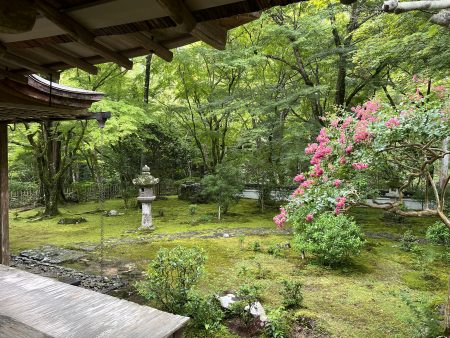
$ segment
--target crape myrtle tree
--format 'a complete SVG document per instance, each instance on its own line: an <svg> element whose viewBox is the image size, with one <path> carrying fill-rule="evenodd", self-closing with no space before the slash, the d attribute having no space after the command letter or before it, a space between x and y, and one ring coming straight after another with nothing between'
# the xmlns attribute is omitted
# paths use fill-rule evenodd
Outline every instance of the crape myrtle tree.
<svg viewBox="0 0 450 338"><path fill-rule="evenodd" d="M448 157L450 153L446 146L446 140L450 132L450 104L449 95L444 86L431 87L427 81L427 88L421 89L419 83L415 94L404 97L401 103L395 106L369 101L362 105L352 108L351 113L342 111L330 118L329 126L321 129L315 143L310 143L304 151L311 156L309 171L298 174L293 180L300 185L292 194L289 202L274 219L278 226L282 226L288 219L297 225L312 222L317 215L330 210L337 215L347 210L352 206L361 204L383 209L405 216L438 216L450 229L450 221L447 213L445 197L450 177L448 173ZM399 182L399 197L397 201L385 204L367 203L370 199L376 195L378 187L374 184L374 177L381 175L380 171L394 175ZM418 211L404 210L404 194L406 190L414 190L421 181L429 188L429 201L425 203L424 210Z"/></svg>
<svg viewBox="0 0 450 338"><path fill-rule="evenodd" d="M296 237L301 237L305 230L315 227L315 220L328 213L334 213L337 217L355 205L365 205L386 210L404 216L436 216L450 229L450 222L445 198L450 178L448 170L448 157L450 153L447 147L450 130L450 97L444 86L434 86L428 81L423 84L416 79L418 85L415 93L404 97L399 105L381 104L375 101L369 101L362 105L352 108L351 112L342 111L330 118L328 126L321 129L315 143L310 143L304 151L311 156L309 171L298 174L293 180L300 185L292 194L288 203L274 219L275 223L281 228L287 220L293 222ZM384 204L368 203L376 194L377 187L373 181L382 171L394 177L398 182L399 197L397 201ZM413 189L422 182L428 189L431 201L425 203L423 210L416 211L404 209L404 192L409 189ZM447 332L450 327L450 296L446 308L445 323Z"/></svg>

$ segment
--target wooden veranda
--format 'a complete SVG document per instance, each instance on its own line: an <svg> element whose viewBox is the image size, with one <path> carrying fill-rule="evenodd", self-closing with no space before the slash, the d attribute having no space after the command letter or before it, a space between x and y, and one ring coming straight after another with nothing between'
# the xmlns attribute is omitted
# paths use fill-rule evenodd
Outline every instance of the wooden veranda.
<svg viewBox="0 0 450 338"><path fill-rule="evenodd" d="M182 332L189 318L172 314L113 297L60 282L13 268L0 265L0 337L12 337L16 338L27 337L23 333L23 326L30 327L28 337L52 337L77 338L106 337L161 338L165 337L178 338L182 336ZM14 322L9 325L2 325L1 315L5 318L11 318Z"/></svg>
<svg viewBox="0 0 450 338"><path fill-rule="evenodd" d="M261 11L276 6L299 2L299 0L185 0L0 0L0 222L0 288L0 326L4 317L10 323L22 323L24 331L36 329L42 336L88 337L170 337L186 324L187 318L169 315L147 307L142 307L65 285L61 283L6 267L10 260L8 202L8 124L24 122L70 120L96 118L88 111L92 103L101 99L103 94L63 86L43 78L56 79L62 70L76 67L91 74L97 74L96 63L113 62L129 70L133 64L129 58L152 53L169 62L173 57L171 49L198 41L202 41L217 49L225 49L228 30L258 18ZM173 324L167 331L162 330L166 319ZM51 322L54 315L67 323ZM154 328L147 326L147 322L157 324ZM73 331L65 334L64 327ZM139 331L140 326L148 332Z"/></svg>

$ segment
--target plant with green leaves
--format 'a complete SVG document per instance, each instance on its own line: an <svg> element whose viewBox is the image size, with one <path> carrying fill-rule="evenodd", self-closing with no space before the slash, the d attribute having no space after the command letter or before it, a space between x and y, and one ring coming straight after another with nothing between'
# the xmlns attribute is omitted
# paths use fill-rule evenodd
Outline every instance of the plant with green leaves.
<svg viewBox="0 0 450 338"><path fill-rule="evenodd" d="M437 221L432 225L427 228L426 235L427 240L434 244L441 245L449 246L450 244L450 233L448 228L444 223Z"/></svg>
<svg viewBox="0 0 450 338"><path fill-rule="evenodd" d="M145 279L141 282L137 283L138 292L147 299L155 302L161 309L174 313L183 314L185 311L185 306L189 299L189 293L199 280L203 273L206 256L203 250L197 247L189 248L177 246L171 249L163 248L159 250L155 258L150 264Z"/></svg>
<svg viewBox="0 0 450 338"><path fill-rule="evenodd" d="M412 230L407 230L403 235L401 238L400 243L400 249L403 251L408 252L412 251L415 247L418 241L418 238L413 234Z"/></svg>
<svg viewBox="0 0 450 338"><path fill-rule="evenodd" d="M282 288L279 292L283 299L283 306L287 308L293 308L300 307L303 301L302 288L303 284L299 281L291 280L284 280L280 283L282 284Z"/></svg>
<svg viewBox="0 0 450 338"><path fill-rule="evenodd" d="M265 327L265 331L267 335L271 338L286 338L290 337L289 333L290 330L288 316L288 312L281 307L272 310L268 312L268 321Z"/></svg>
<svg viewBox="0 0 450 338"><path fill-rule="evenodd" d="M333 266L340 265L346 262L352 256L359 254L365 242L361 231L352 218L342 214L336 216L328 212L320 215L317 219L303 227L301 231L297 230L295 237L295 241L297 246L314 254L323 264Z"/></svg>
<svg viewBox="0 0 450 338"><path fill-rule="evenodd" d="M221 215L227 213L230 206L238 202L241 194L244 188L244 185L242 173L240 169L230 164L221 164L216 166L216 170L214 174L205 176L201 183L204 185L203 195L204 194L216 202L218 209L218 219L221 220Z"/></svg>
<svg viewBox="0 0 450 338"><path fill-rule="evenodd" d="M196 292L190 292L188 301L186 304L186 313L191 319L191 326L206 331L207 333L211 333L216 331L220 329L221 325L221 321L224 315L219 304L217 299L213 296L203 296Z"/></svg>
<svg viewBox="0 0 450 338"><path fill-rule="evenodd" d="M248 283L241 285L239 289L237 290L236 295L240 300L232 304L231 311L236 314L243 319L246 324L249 324L253 317L250 311L253 305L257 302L261 295L262 288L260 284L254 283Z"/></svg>

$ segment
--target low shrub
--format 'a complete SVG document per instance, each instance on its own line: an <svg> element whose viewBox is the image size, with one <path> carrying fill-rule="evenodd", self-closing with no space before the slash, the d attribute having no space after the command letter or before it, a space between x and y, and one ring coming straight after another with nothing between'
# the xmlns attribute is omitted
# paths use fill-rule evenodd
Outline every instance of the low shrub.
<svg viewBox="0 0 450 338"><path fill-rule="evenodd" d="M302 283L298 281L292 281L284 280L280 283L282 284L282 289L280 290L280 294L283 298L283 305L287 308L292 308L301 307L303 299L302 290Z"/></svg>
<svg viewBox="0 0 450 338"><path fill-rule="evenodd" d="M281 257L282 255L282 250L280 246L278 245L272 245L267 248L267 253L270 255L277 257Z"/></svg>
<svg viewBox="0 0 450 338"><path fill-rule="evenodd" d="M221 325L221 321L224 315L219 304L217 300L214 296L203 296L197 293L193 292L189 294L189 298L186 307L186 315L191 318L190 325L198 329L203 330L207 332L214 332L220 329Z"/></svg>
<svg viewBox="0 0 450 338"><path fill-rule="evenodd" d="M268 321L265 327L265 331L268 337L273 338L286 338L290 337L289 333L290 329L289 325L288 314L283 308L277 308L268 312Z"/></svg>
<svg viewBox="0 0 450 338"><path fill-rule="evenodd" d="M261 295L261 285L254 283L248 283L244 284L237 290L236 295L240 300L232 304L231 309L230 309L232 313L240 317L247 324L249 324L253 318L253 317L249 310L253 304L257 302Z"/></svg>
<svg viewBox="0 0 450 338"><path fill-rule="evenodd" d="M412 230L407 230L403 235L400 241L400 248L402 251L409 252L413 250L413 249L416 245L418 241L417 237L413 235L413 234Z"/></svg>
<svg viewBox="0 0 450 338"><path fill-rule="evenodd" d="M189 211L190 215L195 215L197 210L197 206L196 204L193 204L189 205Z"/></svg>
<svg viewBox="0 0 450 338"><path fill-rule="evenodd" d="M260 252L261 250L261 246L259 242L255 241L256 242L253 242L252 246L252 250L255 252Z"/></svg>
<svg viewBox="0 0 450 338"><path fill-rule="evenodd" d="M312 252L324 265L334 266L342 264L346 261L353 255L359 254L365 242L361 231L352 218L342 214L336 216L330 213L323 213L316 220L306 225L295 237L296 244L299 248Z"/></svg>
<svg viewBox="0 0 450 338"><path fill-rule="evenodd" d="M438 221L432 225L427 228L426 235L427 240L434 244L442 245L446 245L446 246L450 245L450 232L449 228L443 223Z"/></svg>
<svg viewBox="0 0 450 338"><path fill-rule="evenodd" d="M189 248L178 246L171 249L163 248L159 250L155 259L150 263L145 280L136 284L138 292L147 299L155 302L157 306L164 310L174 313L181 314L185 313L185 306L188 301L188 297L189 293L193 287L197 283L203 272L206 258L203 250L199 248Z"/></svg>

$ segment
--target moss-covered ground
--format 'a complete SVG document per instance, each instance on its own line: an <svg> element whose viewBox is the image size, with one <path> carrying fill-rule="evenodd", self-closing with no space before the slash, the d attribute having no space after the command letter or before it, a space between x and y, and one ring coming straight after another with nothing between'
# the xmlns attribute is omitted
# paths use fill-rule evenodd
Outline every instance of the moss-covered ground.
<svg viewBox="0 0 450 338"><path fill-rule="evenodd" d="M416 254L400 250L398 236L411 228L416 235L423 237L427 227L436 220L429 218L407 218L403 220L384 219L382 212L365 208L355 209L351 212L364 231L369 234L365 248L360 256L353 259L347 266L333 269L317 265L312 257L301 260L298 252L290 248L283 249L279 257L267 254L268 246L289 243L292 235L267 233L226 237L200 238L197 233L217 233L220 228L224 232L241 229L243 233L253 229L274 230L272 218L276 211L259 212L254 201L244 200L232 208L221 222L214 219L215 206L211 204L197 206L195 215L191 215L188 203L172 197L167 200L156 201L153 208L157 230L152 233L136 232L140 222L140 213L137 209L125 210L120 200L106 201L106 208L121 211L123 216L103 218L106 239L124 239L106 247L105 255L109 261L132 262L143 272L160 247L187 246L198 246L204 249L208 256L205 273L199 286L200 291L204 293L222 292L226 290L234 290L248 280L258 281L263 287L263 304L268 309L280 306L282 299L279 293L281 281L285 279L298 280L303 283L304 307L296 311L296 315L313 319L323 331L334 337L405 337L420 336L421 321L426 321L425 316L421 316L423 307L411 306L407 304L434 304L433 309L442 309L446 299L449 264L441 257L445 252L443 248L424 243L420 244L424 254ZM71 247L78 243L99 243L101 213L85 213L99 208L97 203L80 204L61 207L62 217L85 217L88 222L75 225L59 225L56 218L33 222L28 221L38 211L11 212L11 246L13 252L48 244ZM259 242L262 250L257 252L252 249L254 242ZM139 238L148 239L144 242L132 241ZM192 232L192 236L176 236ZM174 235L169 239L161 235ZM221 332L220 337L229 335Z"/></svg>

